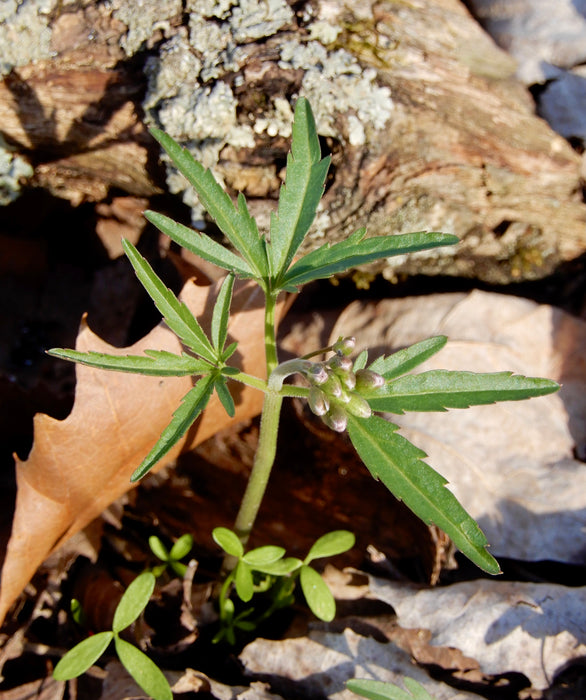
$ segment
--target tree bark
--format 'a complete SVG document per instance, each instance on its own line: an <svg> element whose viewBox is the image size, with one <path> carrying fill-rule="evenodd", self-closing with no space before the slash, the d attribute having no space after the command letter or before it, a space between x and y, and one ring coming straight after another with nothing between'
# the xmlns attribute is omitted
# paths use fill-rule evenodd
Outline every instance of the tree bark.
<svg viewBox="0 0 586 700"><path fill-rule="evenodd" d="M541 277L586 250L586 207L583 200L579 156L535 114L531 96L514 77L511 59L491 42L458 0L440 0L361 2L351 8L324 0L291 8L282 0L258 0L255 13L241 7L202 9L204 3L188 2L185 13L176 1L142 3L140 13L130 13L127 0L106 4L56 5L46 24L51 33L49 56L15 64L0 85L0 125L7 142L35 166L31 183L76 203L105 200L113 190L137 197L149 197L165 188L162 172L155 167L159 154L146 129L147 123L163 127L215 170L232 194L242 189L264 225L277 200L289 140L291 106L299 93L309 97L333 164L320 215L306 246L314 248L325 240L336 242L365 224L370 236L431 229L454 233L462 239L459 247L389 261L362 271L367 275L381 271L390 281L402 273L462 275L498 283ZM170 169L167 180L171 191L181 192L185 186ZM4 19L5 37L15 16Z"/></svg>

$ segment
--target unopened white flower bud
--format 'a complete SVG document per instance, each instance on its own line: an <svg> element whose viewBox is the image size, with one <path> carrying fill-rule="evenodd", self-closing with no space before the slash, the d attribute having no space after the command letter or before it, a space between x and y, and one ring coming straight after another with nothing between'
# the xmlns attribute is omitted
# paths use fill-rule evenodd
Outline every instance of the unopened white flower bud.
<svg viewBox="0 0 586 700"><path fill-rule="evenodd" d="M337 432L345 432L347 425L347 414L339 405L333 405L328 413L322 416L322 420L328 427Z"/></svg>
<svg viewBox="0 0 586 700"><path fill-rule="evenodd" d="M359 391L366 389L370 390L380 388L385 385L386 381L382 375L368 369L360 369L355 372L356 378L356 390Z"/></svg>
<svg viewBox="0 0 586 700"><path fill-rule="evenodd" d="M347 357L349 355L355 350L356 341L354 337L340 337L332 347L335 352Z"/></svg>
<svg viewBox="0 0 586 700"><path fill-rule="evenodd" d="M323 385L329 378L330 374L323 364L319 363L314 363L305 373L306 377L311 384L319 385Z"/></svg>
<svg viewBox="0 0 586 700"><path fill-rule="evenodd" d="M326 414L330 407L330 403L328 397L321 389L316 386L312 386L310 389L308 399L308 403L313 413L318 416L322 416Z"/></svg>
<svg viewBox="0 0 586 700"><path fill-rule="evenodd" d="M350 396L350 401L344 406L345 410L354 416L361 418L368 418L372 415L372 411L367 401L361 396L355 393Z"/></svg>

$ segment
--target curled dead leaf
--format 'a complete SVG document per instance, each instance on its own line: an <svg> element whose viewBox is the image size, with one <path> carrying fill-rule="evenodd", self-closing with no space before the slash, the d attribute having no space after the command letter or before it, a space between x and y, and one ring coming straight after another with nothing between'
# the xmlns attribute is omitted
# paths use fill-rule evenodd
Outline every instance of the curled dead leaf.
<svg viewBox="0 0 586 700"><path fill-rule="evenodd" d="M98 516L105 508L131 488L130 475L156 441L183 397L193 385L190 377L154 377L97 370L78 364L75 402L71 414L64 420L57 420L45 414L36 414L34 421L34 444L27 460L16 459L17 496L11 536L3 565L0 592L0 624L11 606L39 566L49 554ZM264 316L262 292L254 283L242 283L235 287L229 330L229 341L239 341L238 349L232 359L246 372L262 377L264 370ZM262 393L237 384L234 393L237 414L231 420L214 395L204 414L158 465L158 469L174 460L180 452L201 443L223 428L258 414L262 406ZM125 348L113 348L92 332L83 319L75 349L123 355L140 354L146 349L159 349L177 353L181 351L180 341L163 323L133 345ZM196 286L191 280L183 288L181 298L206 329L214 302L220 283L208 287Z"/></svg>

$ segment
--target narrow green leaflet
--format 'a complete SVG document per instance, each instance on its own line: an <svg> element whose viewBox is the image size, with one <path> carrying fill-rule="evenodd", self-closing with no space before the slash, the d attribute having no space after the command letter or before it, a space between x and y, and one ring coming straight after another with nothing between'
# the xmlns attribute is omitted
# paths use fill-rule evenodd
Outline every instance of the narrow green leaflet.
<svg viewBox="0 0 586 700"><path fill-rule="evenodd" d="M214 378L207 376L200 379L192 389L183 397L182 402L173 415L171 422L163 431L159 439L140 465L131 476L131 482L135 482L142 478L175 444L190 427L206 406L213 390Z"/></svg>
<svg viewBox="0 0 586 700"><path fill-rule="evenodd" d="M243 546L237 535L232 531L224 527L215 527L212 533L212 536L215 542L228 554L237 558L243 557L244 552Z"/></svg>
<svg viewBox="0 0 586 700"><path fill-rule="evenodd" d="M382 356L376 359L369 367L369 369L382 375L385 379L389 380L407 373L435 354L445 346L447 342L447 336L436 336L422 341L400 350L386 357Z"/></svg>
<svg viewBox="0 0 586 700"><path fill-rule="evenodd" d="M269 251L273 277L278 279L288 268L301 244L314 219L318 204L323 194L325 181L330 162L329 156L322 160L314 118L308 102L305 98L299 98L296 103L291 150L287 160L286 181L280 192L278 210L271 218Z"/></svg>
<svg viewBox="0 0 586 700"><path fill-rule="evenodd" d="M134 355L118 356L90 351L86 353L73 350L61 349L53 349L48 351L49 355L100 369L134 373L152 376L178 376L206 374L213 370L212 366L207 362L184 353L180 355L165 351L145 350L145 356Z"/></svg>
<svg viewBox="0 0 586 700"><path fill-rule="evenodd" d="M196 354L212 363L216 363L217 355L197 320L185 305L176 298L172 291L168 289L156 274L146 260L141 256L133 245L127 241L123 239L123 247L133 267L138 278L149 294L171 330Z"/></svg>
<svg viewBox="0 0 586 700"><path fill-rule="evenodd" d="M360 229L343 241L333 244L326 243L298 260L284 275L281 286L289 288L304 284L317 279L322 279L345 271L353 267L384 258L442 246L455 244L460 241L456 236L435 232L422 232L365 238L366 230Z"/></svg>
<svg viewBox="0 0 586 700"><path fill-rule="evenodd" d="M65 681L76 677L86 672L102 655L106 650L115 635L110 631L104 631L96 634L82 641L65 654L58 663L53 672L53 677L59 681Z"/></svg>
<svg viewBox="0 0 586 700"><path fill-rule="evenodd" d="M380 479L396 498L403 501L421 519L428 524L434 523L450 537L458 549L480 568L492 574L500 573L499 565L485 548L488 542L475 521L471 518L452 493L446 487L447 480L422 460L427 455L396 432L398 427L377 416L361 419L348 415L348 433L354 448L375 479Z"/></svg>
<svg viewBox="0 0 586 700"><path fill-rule="evenodd" d="M245 602L250 601L253 596L254 590L253 577L251 568L246 562L241 559L238 562L234 573L235 575L234 579L236 591L240 599Z"/></svg>
<svg viewBox="0 0 586 700"><path fill-rule="evenodd" d="M460 371L433 370L414 375L407 375L390 382L376 392L364 395L373 410L401 414L407 411L444 411L448 408L467 408L473 405L491 404L500 401L509 401L520 400L552 393L558 390L559 385L552 380L514 375L510 372L488 373L476 373Z"/></svg>
<svg viewBox="0 0 586 700"><path fill-rule="evenodd" d="M224 377L220 375L215 378L214 383L214 387L219 399L227 413L230 417L234 417L235 413L235 406L234 401L227 386L227 383Z"/></svg>
<svg viewBox="0 0 586 700"><path fill-rule="evenodd" d="M320 574L314 569L304 564L300 570L299 579L303 593L309 607L315 616L319 619L328 622L332 621L335 617L336 607L334 597Z"/></svg>
<svg viewBox="0 0 586 700"><path fill-rule="evenodd" d="M279 560L284 556L286 550L282 547L271 545L265 545L251 550L245 554L243 558L246 563L250 565L253 570L263 570L257 568L273 564Z"/></svg>
<svg viewBox="0 0 586 700"><path fill-rule="evenodd" d="M162 214L150 211L144 211L145 218L182 247L221 268L245 278L255 277L255 273L244 259L208 236L177 222Z"/></svg>
<svg viewBox="0 0 586 700"><path fill-rule="evenodd" d="M144 692L155 700L173 700L173 694L167 680L162 672L149 657L136 647L117 636L116 635L115 640L116 651L123 665L133 678L137 684Z"/></svg>
<svg viewBox="0 0 586 700"><path fill-rule="evenodd" d="M112 628L115 633L118 633L133 623L143 611L148 603L153 592L156 580L154 575L150 572L144 572L133 580L124 593L116 609L113 620Z"/></svg>
<svg viewBox="0 0 586 700"><path fill-rule="evenodd" d="M216 300L214 306L211 324L211 337L212 343L217 352L218 356L221 356L226 342L228 330L228 324L230 313L230 308L234 283L234 275L228 275L222 284Z"/></svg>
<svg viewBox="0 0 586 700"><path fill-rule="evenodd" d="M269 272L268 260L264 240L260 237L256 223L248 211L244 197L240 195L236 206L215 179L211 171L206 169L168 135L157 129L152 129L151 133L165 150L176 166L195 189L202 205L213 218L220 229L248 263L255 276L260 279L268 278Z"/></svg>
<svg viewBox="0 0 586 700"><path fill-rule="evenodd" d="M435 700L424 687L412 678L406 677L403 680L406 689L405 691L393 684L381 681L366 679L352 679L346 682L347 688L356 694L364 697L370 700Z"/></svg>
<svg viewBox="0 0 586 700"><path fill-rule="evenodd" d="M347 551L353 547L355 543L355 537L352 532L344 530L336 530L328 533L319 538L312 546L303 563L307 564L314 559L335 556Z"/></svg>

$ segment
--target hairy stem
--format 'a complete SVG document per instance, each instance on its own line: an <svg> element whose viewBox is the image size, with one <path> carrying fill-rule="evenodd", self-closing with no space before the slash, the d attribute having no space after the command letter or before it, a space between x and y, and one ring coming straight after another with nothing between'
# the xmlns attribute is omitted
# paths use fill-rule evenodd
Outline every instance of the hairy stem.
<svg viewBox="0 0 586 700"><path fill-rule="evenodd" d="M260 505L264 495L275 457L280 412L283 399L282 395L270 390L265 395L260 426L259 441L254 463L233 529L245 546L254 524Z"/></svg>
<svg viewBox="0 0 586 700"><path fill-rule="evenodd" d="M265 347L267 370L267 377L269 377L278 364L278 360L276 344L276 327L275 323L276 313L276 294L266 294L265 317Z"/></svg>

